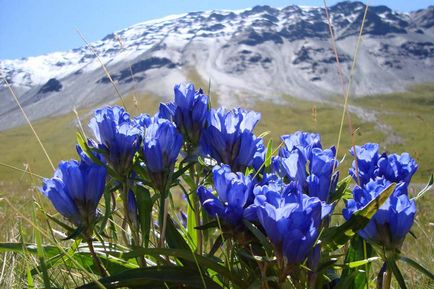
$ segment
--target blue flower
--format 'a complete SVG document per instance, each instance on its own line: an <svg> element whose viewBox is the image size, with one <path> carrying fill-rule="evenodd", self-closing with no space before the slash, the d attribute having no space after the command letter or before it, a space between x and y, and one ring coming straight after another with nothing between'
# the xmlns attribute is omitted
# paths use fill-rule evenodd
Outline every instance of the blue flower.
<svg viewBox="0 0 434 289"><path fill-rule="evenodd" d="M141 130L138 128L136 123L130 120L129 114L122 108L117 106L107 107L100 109L96 109L94 117L89 121L89 126L93 133L95 138L98 143L98 148L103 151L104 157L113 169L122 176L127 175L132 165L133 157L139 148L141 140Z"/></svg>
<svg viewBox="0 0 434 289"><path fill-rule="evenodd" d="M197 193L204 209L206 210L209 215L216 216L225 223L233 225L240 225L243 215L244 210L249 204L248 200L252 198L252 192L253 186L251 178L240 173L233 173L228 165L224 165L220 166L218 165L213 168L213 178L215 189L218 195L215 195L208 189L202 186L198 188Z"/></svg>
<svg viewBox="0 0 434 289"><path fill-rule="evenodd" d="M210 111L208 123L209 125L203 132L200 143L202 155L211 157L216 160L218 164L229 164L234 171L243 171L248 167L252 166L256 157L263 158L264 153L263 140L254 135L253 130L260 118L260 114L252 111L249 112L238 108L228 111L222 108ZM257 167L259 163L256 159L255 163Z"/></svg>
<svg viewBox="0 0 434 289"><path fill-rule="evenodd" d="M339 175L337 171L334 175L333 170L339 165L336 159L336 151L334 147L327 149L322 149L319 134L298 131L291 135L281 136L286 146L279 151L279 156L273 157L273 167L275 172L280 175L286 177L290 180L296 182L301 191L313 197L317 197L322 201L328 201L331 195L335 190Z"/></svg>
<svg viewBox="0 0 434 289"><path fill-rule="evenodd" d="M387 155L383 154L378 161L378 172L380 176L384 176L388 181L397 183L400 182L404 182L408 185L410 182L413 175L416 171L418 167L414 159L412 159L408 153L402 153L401 155L393 154Z"/></svg>
<svg viewBox="0 0 434 289"><path fill-rule="evenodd" d="M300 131L296 131L295 133L289 135L285 135L281 136L281 138L285 145L278 153L282 156L286 156L287 153L293 151L296 147L301 151L306 160L310 159L312 148L322 148L320 137L320 135L316 133L312 133Z"/></svg>
<svg viewBox="0 0 434 289"><path fill-rule="evenodd" d="M358 183L360 179L360 185L362 186L368 183L371 179L375 179L378 175L378 168L377 163L380 157L379 152L379 145L374 143L368 143L361 146L355 146L355 154L353 148L349 151L353 156L356 155L357 163L355 159L352 164L352 168L350 168L349 173Z"/></svg>
<svg viewBox="0 0 434 289"><path fill-rule="evenodd" d="M146 130L144 140L144 145L143 150L145 158L145 163L148 170L152 173L158 173L172 170L177 158L182 145L182 137L173 123L164 119L156 119Z"/></svg>
<svg viewBox="0 0 434 289"><path fill-rule="evenodd" d="M395 189L393 193L379 209L365 228L357 233L366 240L385 247L389 249L399 249L401 246L414 221L414 217L416 212L416 208L415 201L408 198L406 187L405 183L401 182ZM353 189L353 195L354 199L347 201L346 207L343 211L344 218L348 220L356 211L362 209L373 199L377 196L390 185L389 181L383 178L380 178L376 180L372 180L363 187L357 186Z"/></svg>
<svg viewBox="0 0 434 289"><path fill-rule="evenodd" d="M204 94L202 90L195 91L193 84L190 83L186 84L177 84L174 89L175 98L173 103L164 104L160 104L160 108L158 116L161 118L165 118L174 122L186 141L196 146L200 138L202 131L205 126L209 111L209 100L208 96Z"/></svg>
<svg viewBox="0 0 434 289"><path fill-rule="evenodd" d="M358 162L354 161L349 171L350 174L358 183L360 179L359 185L363 187L372 180L379 178L384 178L388 181L397 183L404 182L407 187L418 167L418 166L408 153L404 153L400 155L394 154L387 155L386 153L379 155L379 144L369 143L360 146L356 146L355 153ZM354 157L354 150L351 148L350 152Z"/></svg>
<svg viewBox="0 0 434 289"><path fill-rule="evenodd" d="M329 201L330 192L334 192L337 184L338 178L338 172L332 178L333 170L338 166L338 162L335 157L337 152L333 146L332 148L323 150L319 148L312 149L311 154L311 158L309 164L309 177L307 178L308 192L310 196L318 197L321 201Z"/></svg>
<svg viewBox="0 0 434 289"><path fill-rule="evenodd" d="M318 198L308 196L299 191L296 184L292 182L284 188L283 192L275 191L276 187L264 186L259 186L255 188L255 203L257 218L276 249L277 254L284 256L288 264L297 264L301 263L311 254L319 233L320 226L323 219L330 214L332 210L332 206L320 201Z"/></svg>
<svg viewBox="0 0 434 289"><path fill-rule="evenodd" d="M61 161L52 178L48 179L44 179L41 190L50 200L58 212L77 226L82 226L89 227L95 221L97 214L97 206L104 191L106 175L106 170L104 167L85 161L78 162L74 160L69 161Z"/></svg>
<svg viewBox="0 0 434 289"><path fill-rule="evenodd" d="M151 123L152 125L153 119L149 114L143 113L133 118L133 122L140 128L141 128L143 132Z"/></svg>

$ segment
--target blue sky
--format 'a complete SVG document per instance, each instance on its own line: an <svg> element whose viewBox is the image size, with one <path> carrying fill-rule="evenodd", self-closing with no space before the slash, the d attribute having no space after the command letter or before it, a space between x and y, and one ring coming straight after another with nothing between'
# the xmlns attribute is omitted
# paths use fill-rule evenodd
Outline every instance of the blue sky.
<svg viewBox="0 0 434 289"><path fill-rule="evenodd" d="M113 0L77 0L73 1L41 0L0 0L0 59L10 59L38 55L50 52L66 50L84 45L74 28L77 28L91 41L100 39L111 32L122 29L139 22L172 14L213 9L239 9L261 4L277 7L283 7L291 4L304 5L323 6L323 0L294 0L290 1L276 0L194 0L167 0L145 1L131 0L127 1ZM369 0L368 5L386 5L395 10L406 12L428 7L433 4L433 0ZM339 1L328 0L327 4L332 5Z"/></svg>

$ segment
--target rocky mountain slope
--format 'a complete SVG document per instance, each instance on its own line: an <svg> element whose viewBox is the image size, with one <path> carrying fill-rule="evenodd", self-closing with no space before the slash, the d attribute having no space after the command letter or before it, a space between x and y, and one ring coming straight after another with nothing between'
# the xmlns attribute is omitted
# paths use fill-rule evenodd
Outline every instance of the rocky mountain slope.
<svg viewBox="0 0 434 289"><path fill-rule="evenodd" d="M0 60L0 72L10 83L17 93L24 108L32 120L70 112L73 107L84 107L117 99L116 93L93 51L97 53L108 69L121 94L125 94L133 90L163 96L170 94L174 83L187 80L193 70L204 82L211 80L213 92L219 95L219 103L229 106L241 102L253 102L258 99L276 102L284 102L284 95L320 100L342 92L329 33L329 28L324 8L291 6L280 8L257 6L250 9L235 11L217 11L193 12L140 23L108 35L99 41L68 51L12 60ZM408 84L434 81L434 6L410 13L395 12L385 6L369 7L353 82L353 94L358 96L404 90ZM337 48L345 75L349 72L358 35L364 12L364 5L360 2L341 2L329 8L332 24L337 37ZM23 119L4 84L0 89L0 130L23 124Z"/></svg>

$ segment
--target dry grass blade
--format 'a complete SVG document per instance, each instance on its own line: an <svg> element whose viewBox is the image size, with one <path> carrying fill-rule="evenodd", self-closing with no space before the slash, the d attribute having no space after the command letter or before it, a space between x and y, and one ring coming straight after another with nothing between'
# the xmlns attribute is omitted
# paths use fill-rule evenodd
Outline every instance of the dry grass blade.
<svg viewBox="0 0 434 289"><path fill-rule="evenodd" d="M361 41L363 29L367 14L368 9L368 5L366 4L363 18L359 32L359 34L354 54L349 78L348 85L345 84L344 75L340 61L336 43L336 38L331 21L331 19L326 1L327 0L323 0L327 19L329 28L330 35L332 42L332 47L335 55L338 72L340 79L342 89L344 98L344 106L341 119L337 143L336 148L336 155L338 155L345 116L347 114L349 125L349 129L351 133L351 140L354 154L355 166L358 183L360 183L359 177L357 157L355 147L355 131L353 128L352 120L348 110L348 101L351 87L352 79L355 68L357 61L357 57ZM334 166L333 170L337 169Z"/></svg>
<svg viewBox="0 0 434 289"><path fill-rule="evenodd" d="M25 173L23 174L28 174L32 176L34 176L38 178L43 179L44 177L40 175L30 172L29 170L21 169L17 167L0 162L0 166L1 166L12 169L18 171Z"/></svg>
<svg viewBox="0 0 434 289"><path fill-rule="evenodd" d="M348 109L348 101L350 93L352 82L353 76L357 62L357 58L362 38L362 35L367 14L368 10L368 5L366 4L362 22L360 28L358 37L353 57L349 78L349 82L346 88L347 88L345 94L344 108L342 114L336 148L336 155L337 153L338 155L341 138L344 120Z"/></svg>
<svg viewBox="0 0 434 289"><path fill-rule="evenodd" d="M126 106L123 98L119 91L110 74L107 68L98 54L94 48L86 39L82 33L77 29L76 30L80 37L85 43L95 56L101 65L104 71L104 72L113 86L122 103L126 110Z"/></svg>
<svg viewBox="0 0 434 289"><path fill-rule="evenodd" d="M9 83L6 78L1 75L1 76L6 87L7 87L11 94L21 111L26 121L30 127L33 133L50 164L53 170L55 170L55 167L42 142L31 122L18 99L12 87Z"/></svg>

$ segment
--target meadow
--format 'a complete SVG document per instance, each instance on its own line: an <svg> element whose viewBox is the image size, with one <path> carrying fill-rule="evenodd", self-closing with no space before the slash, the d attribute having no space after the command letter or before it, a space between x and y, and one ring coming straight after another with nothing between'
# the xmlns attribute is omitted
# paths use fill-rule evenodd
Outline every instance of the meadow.
<svg viewBox="0 0 434 289"><path fill-rule="evenodd" d="M409 87L407 92L382 95L375 95L350 99L350 115L354 134L349 130L347 116L337 158L343 160L339 169L344 175L353 161L347 151L353 143L359 145L369 142L379 143L382 151L401 153L407 151L414 157L420 167L413 178L413 185L410 189L410 194L414 193L427 182L434 169L434 113L434 84L423 84ZM51 177L52 170L46 158L28 127L24 126L0 133L0 226L3 230L0 234L0 242L27 240L32 241L35 232L28 220L44 220L40 212L33 216L35 199L39 204L49 204L38 191L37 187L41 186L41 177ZM276 147L280 142L280 135L292 133L297 130L320 132L323 144L326 148L336 143L338 136L338 129L342 113L342 98L336 97L326 102L316 103L286 96L283 104L264 103L259 101L246 107L261 113L262 118L255 131L257 135L266 132L265 139L272 139ZM76 113L37 121L33 123L55 166L60 160L75 158L76 133L80 128ZM434 197L431 191L418 201L418 211L413 229L414 236L408 236L403 249L408 255L428 268L434 268L432 253L434 249L433 203ZM2 255L0 286L12 285L19 286L26 283L25 271L29 269L24 266L21 257L9 253ZM154 114L161 99L155 96L131 94L125 97L125 104L130 113L134 115L144 112ZM404 265L402 271L412 288L432 288L433 282L411 268ZM77 112L81 121L87 132L87 124L93 109L83 109ZM218 96L211 93L212 104L218 103ZM197 86L207 87L203 81L195 79ZM366 112L375 118L366 118L359 112ZM12 269L22 273L22 277L12 273ZM59 272L59 280L66 272ZM36 260L23 259L29 263Z"/></svg>

